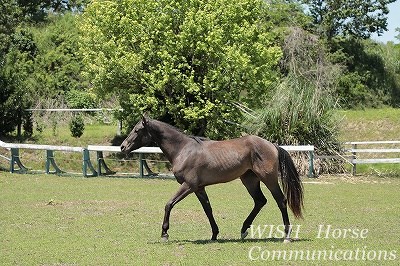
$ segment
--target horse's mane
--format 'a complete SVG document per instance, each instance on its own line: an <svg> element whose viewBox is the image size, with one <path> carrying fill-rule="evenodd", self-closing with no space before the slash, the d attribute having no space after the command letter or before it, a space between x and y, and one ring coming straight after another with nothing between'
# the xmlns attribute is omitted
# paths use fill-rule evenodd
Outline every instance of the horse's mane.
<svg viewBox="0 0 400 266"><path fill-rule="evenodd" d="M206 137L192 135L188 135L180 129L165 122L160 121L158 120L152 119L152 121L156 121L163 125L164 126L181 133L193 139L200 144L204 141L209 141L210 139Z"/></svg>
<svg viewBox="0 0 400 266"><path fill-rule="evenodd" d="M154 119L150 119L152 120L150 121L157 122L162 125L180 133L187 135L188 134L186 134L180 129L165 122Z"/></svg>
<svg viewBox="0 0 400 266"><path fill-rule="evenodd" d="M193 139L200 144L204 141L209 141L210 139L205 137L197 136L196 136L190 135L192 136L188 136Z"/></svg>

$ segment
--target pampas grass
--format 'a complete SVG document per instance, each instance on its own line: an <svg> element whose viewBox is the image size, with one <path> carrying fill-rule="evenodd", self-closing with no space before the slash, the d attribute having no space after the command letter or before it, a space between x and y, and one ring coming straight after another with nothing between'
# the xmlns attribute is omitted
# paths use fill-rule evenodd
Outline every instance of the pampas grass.
<svg viewBox="0 0 400 266"><path fill-rule="evenodd" d="M283 62L283 66L288 73L276 87L271 97L265 99L264 107L246 112L243 127L247 129L247 133L255 134L281 145L314 145L318 154L330 155L335 154L340 150L339 139L339 120L334 111L337 106L337 101L332 93L335 87L336 78L340 73L340 67L330 64L326 58L326 54L322 49L318 39L298 29L292 29L292 32L286 40L283 47L285 56Z"/></svg>

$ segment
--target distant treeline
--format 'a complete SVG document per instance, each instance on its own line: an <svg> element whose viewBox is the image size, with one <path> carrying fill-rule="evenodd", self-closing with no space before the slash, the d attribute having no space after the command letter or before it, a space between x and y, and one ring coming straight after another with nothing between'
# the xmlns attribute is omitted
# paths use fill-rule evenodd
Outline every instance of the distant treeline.
<svg viewBox="0 0 400 266"><path fill-rule="evenodd" d="M115 115L126 120L125 126L130 127L144 111L157 118L186 130L190 133L219 139L254 132L280 142L313 142L324 139L317 134L334 135L330 129L334 123L328 114L332 108L351 108L389 106L400 107L400 45L392 43L378 43L370 38L372 34L382 34L387 28L388 5L396 0L369 1L359 0L347 2L311 0L298 1L276 0L201 1L155 0L125 0L119 1L61 0L1 0L0 12L0 136L13 132L21 123L27 135L34 132L31 114L24 109L64 106L71 108L88 108L103 107L111 102L125 110Z"/></svg>

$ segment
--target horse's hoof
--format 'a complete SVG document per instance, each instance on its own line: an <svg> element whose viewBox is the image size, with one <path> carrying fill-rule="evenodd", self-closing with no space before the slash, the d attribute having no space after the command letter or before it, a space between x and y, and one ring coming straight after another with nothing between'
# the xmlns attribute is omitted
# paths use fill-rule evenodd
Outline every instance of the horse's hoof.
<svg viewBox="0 0 400 266"><path fill-rule="evenodd" d="M241 233L241 238L242 240L246 238L248 234L248 230L244 231L246 232Z"/></svg>
<svg viewBox="0 0 400 266"><path fill-rule="evenodd" d="M168 236L163 236L162 235L161 242L165 243L168 242Z"/></svg>
<svg viewBox="0 0 400 266"><path fill-rule="evenodd" d="M285 243L291 243L292 241L293 240L289 238L285 238L283 242L283 243L287 244Z"/></svg>

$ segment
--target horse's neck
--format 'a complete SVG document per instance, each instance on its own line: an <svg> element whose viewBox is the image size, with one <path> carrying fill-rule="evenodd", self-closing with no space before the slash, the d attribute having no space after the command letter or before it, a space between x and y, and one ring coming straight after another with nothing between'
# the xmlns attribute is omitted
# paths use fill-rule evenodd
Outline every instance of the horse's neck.
<svg viewBox="0 0 400 266"><path fill-rule="evenodd" d="M152 126L157 139L157 143L170 162L172 163L182 148L186 145L190 138L181 132L169 126L169 125L159 121L153 120Z"/></svg>

